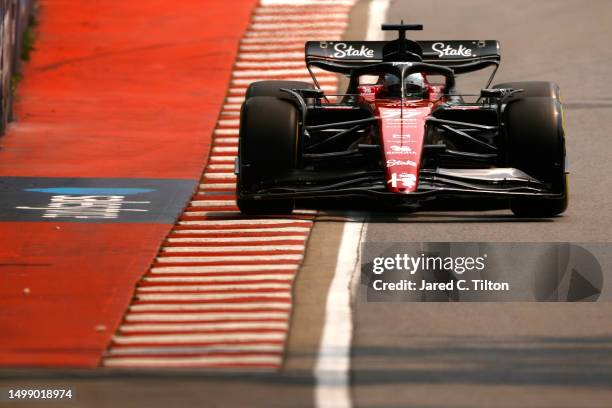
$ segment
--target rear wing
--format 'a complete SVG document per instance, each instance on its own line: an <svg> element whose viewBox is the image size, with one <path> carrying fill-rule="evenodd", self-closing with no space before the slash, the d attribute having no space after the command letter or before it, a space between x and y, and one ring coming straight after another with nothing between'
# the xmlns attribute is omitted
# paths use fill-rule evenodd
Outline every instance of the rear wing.
<svg viewBox="0 0 612 408"><path fill-rule="evenodd" d="M464 64L485 61L500 61L499 44L497 40L454 40L452 41L414 41L422 48L423 62L442 65L451 67ZM307 41L305 49L307 63L318 61L325 61L341 63L356 63L369 64L383 61L383 47L389 42L383 41Z"/></svg>
<svg viewBox="0 0 612 408"><path fill-rule="evenodd" d="M495 40L465 40L437 41L409 41L414 44L418 44L422 51L422 62L445 66L452 69L455 74L461 74L476 71L491 66L495 66L487 85L487 88L491 83L501 59L499 42ZM353 68L383 61L384 46L390 43L386 41L307 41L305 47L305 58L307 66L312 75L311 66L318 67L328 71L349 75Z"/></svg>
<svg viewBox="0 0 612 408"><path fill-rule="evenodd" d="M498 40L463 40L441 41L416 41L404 40L414 51L418 51L422 56L422 62L445 66L452 69L455 74L462 74L477 71L492 66L494 67L486 86L487 89L493 80L501 59ZM349 75L354 68L383 61L384 48L392 42L386 41L308 41L305 48L306 56L306 66L316 85L319 86L311 67L315 66L328 71Z"/></svg>

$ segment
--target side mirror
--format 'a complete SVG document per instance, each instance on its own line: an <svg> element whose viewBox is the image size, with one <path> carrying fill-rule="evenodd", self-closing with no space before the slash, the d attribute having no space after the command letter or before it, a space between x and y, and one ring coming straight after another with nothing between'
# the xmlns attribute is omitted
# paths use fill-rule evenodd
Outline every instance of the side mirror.
<svg viewBox="0 0 612 408"><path fill-rule="evenodd" d="M510 94L515 91L514 89L510 88L484 88L486 89L481 89L480 93L480 97L483 98L502 98L505 96Z"/></svg>

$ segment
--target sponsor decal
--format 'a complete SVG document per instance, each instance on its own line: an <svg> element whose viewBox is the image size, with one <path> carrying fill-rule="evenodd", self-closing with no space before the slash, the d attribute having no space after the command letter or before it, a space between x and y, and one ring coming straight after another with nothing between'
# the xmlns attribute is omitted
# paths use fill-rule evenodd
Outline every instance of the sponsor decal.
<svg viewBox="0 0 612 408"><path fill-rule="evenodd" d="M408 188L413 188L416 184L416 176L412 174L406 173L392 173L391 178L388 182L393 188L397 188L399 183L401 183L403 187Z"/></svg>
<svg viewBox="0 0 612 408"><path fill-rule="evenodd" d="M373 58L374 56L374 50L362 45L361 48L357 49L352 46L345 43L339 42L334 45L334 51L333 57L338 58L354 57Z"/></svg>
<svg viewBox="0 0 612 408"><path fill-rule="evenodd" d="M411 155L415 155L416 153L413 149L408 146L403 146L391 145L390 147L391 151L386 153L389 154L398 154Z"/></svg>
<svg viewBox="0 0 612 408"><path fill-rule="evenodd" d="M423 115L422 111L418 110L403 110L403 115L400 119L401 111L399 108L395 109L389 109L381 110L380 117L384 119L388 119L393 118L399 120L397 121L414 119L415 117Z"/></svg>
<svg viewBox="0 0 612 408"><path fill-rule="evenodd" d="M402 166L410 166L415 167L417 166L416 162L409 160L405 160L389 159L391 160L387 160L387 167Z"/></svg>
<svg viewBox="0 0 612 408"><path fill-rule="evenodd" d="M184 204L191 195L195 184L193 181L170 179L144 179L56 178L0 177L2 196L0 203L0 221L56 221L101 223L118 222L132 222L165 223L174 224L176 216L182 211Z"/></svg>
<svg viewBox="0 0 612 408"><path fill-rule="evenodd" d="M452 56L471 57L473 56L471 48L467 48L460 44L458 48L454 48L449 45L442 42L437 42L432 45L432 50L437 53L440 58L447 56Z"/></svg>
<svg viewBox="0 0 612 408"><path fill-rule="evenodd" d="M392 138L402 140L402 141L411 139L411 135L409 134L392 134Z"/></svg>
<svg viewBox="0 0 612 408"><path fill-rule="evenodd" d="M37 207L29 206L16 206L15 208L19 210L27 210L42 211L41 218L54 218L97 219L115 219L119 218L121 212L147 212L150 210L142 207L152 203L148 201L126 201L124 195L52 195L46 205ZM142 208L125 208L126 205L133 205L136 204Z"/></svg>

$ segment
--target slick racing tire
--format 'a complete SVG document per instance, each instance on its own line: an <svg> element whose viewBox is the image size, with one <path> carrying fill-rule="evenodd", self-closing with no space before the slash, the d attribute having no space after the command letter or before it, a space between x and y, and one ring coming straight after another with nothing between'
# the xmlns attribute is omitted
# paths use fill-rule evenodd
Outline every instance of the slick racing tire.
<svg viewBox="0 0 612 408"><path fill-rule="evenodd" d="M258 96L247 99L242 107L241 114L239 148L239 167L237 185L237 204L241 212L247 214L290 214L294 209L294 199L266 199L265 195L254 198L244 196L267 186L273 185L274 181L296 168L299 144L297 140L299 136L299 113L297 108L288 101L269 96Z"/></svg>
<svg viewBox="0 0 612 408"><path fill-rule="evenodd" d="M306 82L294 81L257 81L259 82L254 82L248 87L245 95L245 99L248 99L252 97L268 96L277 97L290 97L290 94L280 89L312 89L315 87L311 84Z"/></svg>
<svg viewBox="0 0 612 408"><path fill-rule="evenodd" d="M567 177L565 171L565 142L561 102L557 97L550 97L548 91L553 89L553 84L546 90L544 85L529 89L526 85L531 83L511 83L513 88L525 89L525 94L515 100L509 101L504 111L504 125L506 158L509 166L520 170L546 184L553 193L557 194L559 198L529 197L514 198L510 199L510 208L515 215L523 217L550 217L560 214L566 210L568 203L568 192ZM538 96L545 92L547 96ZM531 92L536 95L531 97Z"/></svg>

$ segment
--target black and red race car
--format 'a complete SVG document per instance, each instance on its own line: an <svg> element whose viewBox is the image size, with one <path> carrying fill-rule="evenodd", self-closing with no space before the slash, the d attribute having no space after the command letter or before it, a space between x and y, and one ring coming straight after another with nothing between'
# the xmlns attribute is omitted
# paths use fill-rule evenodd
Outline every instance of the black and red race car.
<svg viewBox="0 0 612 408"><path fill-rule="evenodd" d="M563 213L568 202L563 114L558 85L551 82L511 82L490 86L500 62L499 43L492 40L468 41L413 41L406 39L406 30L422 30L422 25L402 25L383 25L382 29L398 31L399 38L392 41L312 41L306 43L306 63L315 84L287 81L263 81L250 84L241 110L239 152L236 165L238 207L245 214L291 213L296 199L307 198L364 196L389 203L417 208L433 200L450 199L454 204L465 198L492 198L497 204L504 203L518 216L547 217ZM488 84L469 102L456 88L456 75L492 68ZM344 75L348 78L348 86L344 94L326 95L318 85L312 67Z"/></svg>

